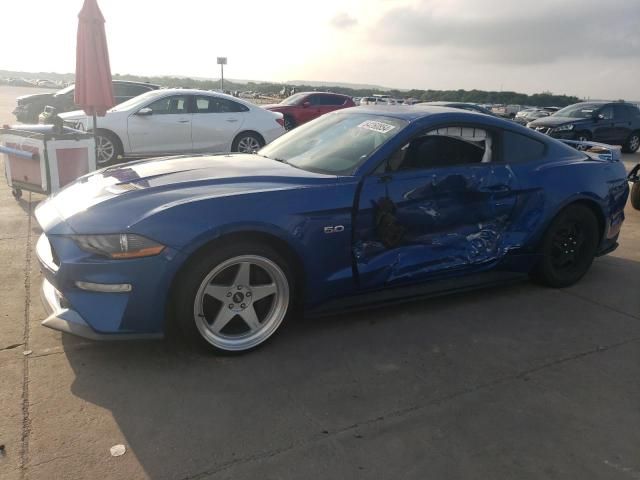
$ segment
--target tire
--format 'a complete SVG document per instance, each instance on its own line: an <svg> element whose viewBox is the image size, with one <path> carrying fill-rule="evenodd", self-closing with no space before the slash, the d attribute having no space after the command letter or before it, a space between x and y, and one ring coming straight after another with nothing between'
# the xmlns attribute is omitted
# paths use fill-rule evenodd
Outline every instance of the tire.
<svg viewBox="0 0 640 480"><path fill-rule="evenodd" d="M265 143L262 137L256 133L252 132L243 132L234 139L232 146L232 151L242 153L252 153L258 150L263 147Z"/></svg>
<svg viewBox="0 0 640 480"><path fill-rule="evenodd" d="M113 132L98 129L96 137L97 143L97 150L98 154L96 159L96 163L99 168L104 167L116 161L118 157L123 154L123 149L119 138Z"/></svg>
<svg viewBox="0 0 640 480"><path fill-rule="evenodd" d="M635 182L637 183L634 183L631 189L630 196L630 202L633 207L637 210L640 210L640 182Z"/></svg>
<svg viewBox="0 0 640 480"><path fill-rule="evenodd" d="M563 288L574 284L584 276L593 262L599 243L599 228L598 221L594 213L584 205L575 204L567 207L559 213L548 228L542 240L540 250L543 257L540 262L532 273L532 277L545 285L556 288Z"/></svg>
<svg viewBox="0 0 640 480"><path fill-rule="evenodd" d="M289 115L285 115L284 118L284 127L287 132L296 128L296 124L293 118Z"/></svg>
<svg viewBox="0 0 640 480"><path fill-rule="evenodd" d="M630 135L625 142L622 148L622 153L635 153L640 147L640 131L633 131Z"/></svg>
<svg viewBox="0 0 640 480"><path fill-rule="evenodd" d="M179 276L173 298L175 302L173 320L183 335L191 344L209 349L219 354L237 354L244 353L259 347L281 328L293 305L294 291L292 270L286 261L271 247L255 243L237 243L228 246L212 248L194 258Z"/></svg>

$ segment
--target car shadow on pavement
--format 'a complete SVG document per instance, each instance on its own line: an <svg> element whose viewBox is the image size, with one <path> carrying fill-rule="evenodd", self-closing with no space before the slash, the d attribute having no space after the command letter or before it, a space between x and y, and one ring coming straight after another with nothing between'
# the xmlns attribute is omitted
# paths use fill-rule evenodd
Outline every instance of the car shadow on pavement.
<svg viewBox="0 0 640 480"><path fill-rule="evenodd" d="M597 260L591 273L578 285L565 291L547 289L528 282L357 313L293 322L265 346L248 355L225 357L194 351L171 342L149 342L78 345L77 339L62 336L66 356L75 376L71 393L110 412L123 436L108 441L126 444L150 478L178 479L198 475L208 478L222 472L233 475L234 469L312 445L330 447L335 437L427 405L435 405L506 379L516 379L549 362L640 334L640 323L623 310L635 308L638 296L628 281L640 277L640 263L617 258ZM500 440L509 456L509 438ZM444 412L455 423L456 412ZM594 291L600 292L595 305L592 298ZM607 303L623 312L617 314ZM432 426L424 425L425 435Z"/></svg>

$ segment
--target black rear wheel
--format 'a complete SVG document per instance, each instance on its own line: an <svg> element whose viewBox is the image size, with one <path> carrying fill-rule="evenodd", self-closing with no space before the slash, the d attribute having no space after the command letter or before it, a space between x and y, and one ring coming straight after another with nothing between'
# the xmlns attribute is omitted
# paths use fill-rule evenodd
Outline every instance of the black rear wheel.
<svg viewBox="0 0 640 480"><path fill-rule="evenodd" d="M542 259L533 273L534 278L551 287L560 288L572 285L582 278L591 266L596 253L599 241L599 228L596 216L587 206L575 204L568 207L558 214L549 227L543 238L541 246Z"/></svg>
<svg viewBox="0 0 640 480"><path fill-rule="evenodd" d="M630 200L631 204L635 209L640 210L640 182L637 182L633 184L630 195Z"/></svg>

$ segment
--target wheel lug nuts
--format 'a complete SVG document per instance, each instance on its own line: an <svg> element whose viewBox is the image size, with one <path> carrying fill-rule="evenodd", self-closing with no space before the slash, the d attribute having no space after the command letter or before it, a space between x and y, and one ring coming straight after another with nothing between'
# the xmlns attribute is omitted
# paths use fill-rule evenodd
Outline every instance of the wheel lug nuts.
<svg viewBox="0 0 640 480"><path fill-rule="evenodd" d="M251 297L252 293L251 295L251 292L248 292L244 295L247 297Z"/></svg>
<svg viewBox="0 0 640 480"><path fill-rule="evenodd" d="M246 308L246 304L242 303L241 306L241 308Z"/></svg>
<svg viewBox="0 0 640 480"><path fill-rule="evenodd" d="M242 290L242 286L237 286L237 288L238 290Z"/></svg>
<svg viewBox="0 0 640 480"><path fill-rule="evenodd" d="M230 293L229 291L226 295L227 297L231 297L232 295L231 291Z"/></svg>
<svg viewBox="0 0 640 480"><path fill-rule="evenodd" d="M234 307L234 304L229 304L228 308L231 309L235 308Z"/></svg>

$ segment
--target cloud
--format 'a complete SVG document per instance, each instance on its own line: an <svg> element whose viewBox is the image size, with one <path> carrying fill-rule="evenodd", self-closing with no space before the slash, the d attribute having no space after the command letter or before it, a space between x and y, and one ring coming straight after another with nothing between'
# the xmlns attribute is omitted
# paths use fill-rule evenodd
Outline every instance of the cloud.
<svg viewBox="0 0 640 480"><path fill-rule="evenodd" d="M388 11L370 30L370 37L381 43L404 47L427 48L445 50L450 54L480 62L511 64L525 64L548 63L561 59L581 58L586 61L610 58L627 58L640 59L640 8L635 0L610 0L603 2L592 0L565 0L561 2L545 0L529 3L500 0L488 0L481 3L474 0L459 0L451 2L444 9L438 6L438 2L424 0L417 5L394 8Z"/></svg>
<svg viewBox="0 0 640 480"><path fill-rule="evenodd" d="M350 28L354 26L358 23L358 20L345 12L341 12L334 15L330 21L331 26L338 29L346 29Z"/></svg>

